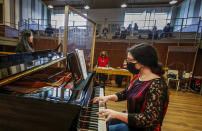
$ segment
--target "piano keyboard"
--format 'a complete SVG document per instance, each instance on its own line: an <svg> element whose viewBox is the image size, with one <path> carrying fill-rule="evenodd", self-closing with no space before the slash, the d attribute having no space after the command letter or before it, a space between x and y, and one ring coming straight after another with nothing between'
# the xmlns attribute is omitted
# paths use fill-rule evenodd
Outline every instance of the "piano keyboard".
<svg viewBox="0 0 202 131"><path fill-rule="evenodd" d="M81 111L78 123L77 128L79 131L92 131L90 130L95 131L93 130L100 131L105 131L107 130L106 123L104 118L99 118L98 113L100 110L105 109L105 105L99 107L99 103L93 103L92 100L94 97L100 97L104 96L104 89L102 88L94 88L94 95L91 99L91 102L90 102L88 107L86 108L81 109Z"/></svg>

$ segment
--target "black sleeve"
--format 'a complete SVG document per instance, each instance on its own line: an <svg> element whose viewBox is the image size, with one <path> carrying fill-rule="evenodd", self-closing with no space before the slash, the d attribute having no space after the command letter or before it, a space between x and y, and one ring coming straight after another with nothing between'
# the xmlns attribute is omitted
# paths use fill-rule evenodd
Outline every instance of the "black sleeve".
<svg viewBox="0 0 202 131"><path fill-rule="evenodd" d="M166 99L167 101L167 96L168 96L167 92L167 88L166 84L162 84L159 80L157 81L153 81L151 85L148 90L147 95L147 97L145 103L146 106L145 109L143 113L140 113L128 114L128 125L132 127L139 127L143 128L148 127L155 127L163 121L164 103Z"/></svg>
<svg viewBox="0 0 202 131"><path fill-rule="evenodd" d="M121 101L126 100L126 93L127 89L124 90L115 94L118 98L118 101Z"/></svg>
<svg viewBox="0 0 202 131"><path fill-rule="evenodd" d="M26 51L25 47L23 43L18 43L16 47L16 52L19 53L26 52Z"/></svg>

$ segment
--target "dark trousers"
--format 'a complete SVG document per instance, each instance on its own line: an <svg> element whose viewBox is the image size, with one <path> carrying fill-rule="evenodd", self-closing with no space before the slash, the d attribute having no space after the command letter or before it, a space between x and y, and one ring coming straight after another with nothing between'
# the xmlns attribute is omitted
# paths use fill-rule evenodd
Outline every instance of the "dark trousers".
<svg viewBox="0 0 202 131"><path fill-rule="evenodd" d="M101 81L105 84L106 81L108 77L107 75L100 73L98 74L99 82L101 82Z"/></svg>
<svg viewBox="0 0 202 131"><path fill-rule="evenodd" d="M122 121L118 119L110 119L107 123L107 127L108 131L130 131L130 130L127 124Z"/></svg>
<svg viewBox="0 0 202 131"><path fill-rule="evenodd" d="M119 88L120 87L122 86L122 81L124 77L125 76L119 75L117 75L115 81L116 81L116 85L117 83Z"/></svg>

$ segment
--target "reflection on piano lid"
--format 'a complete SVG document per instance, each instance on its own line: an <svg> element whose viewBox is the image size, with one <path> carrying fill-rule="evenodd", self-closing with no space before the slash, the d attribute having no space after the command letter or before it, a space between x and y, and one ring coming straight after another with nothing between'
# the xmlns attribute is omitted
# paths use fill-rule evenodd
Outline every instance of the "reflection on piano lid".
<svg viewBox="0 0 202 131"><path fill-rule="evenodd" d="M67 103L69 100L72 94L72 91L69 89L65 89L62 87L50 87L46 86L48 87L44 87L39 90L32 92L33 93L23 95L23 97L27 97L36 99L40 99L53 102L56 103Z"/></svg>
<svg viewBox="0 0 202 131"><path fill-rule="evenodd" d="M44 50L42 51L30 52L17 54L5 55L1 55L0 58L0 79L2 79L16 74L24 71L31 68L36 67L40 65L42 65L49 62L62 57L62 55L61 54L57 54L54 52L50 50Z"/></svg>

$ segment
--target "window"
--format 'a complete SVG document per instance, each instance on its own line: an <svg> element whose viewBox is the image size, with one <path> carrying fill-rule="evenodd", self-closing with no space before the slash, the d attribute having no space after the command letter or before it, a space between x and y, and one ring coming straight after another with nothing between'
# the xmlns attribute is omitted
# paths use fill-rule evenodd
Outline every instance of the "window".
<svg viewBox="0 0 202 131"><path fill-rule="evenodd" d="M163 29L166 24L170 22L171 21L166 20L167 18L167 13L156 13L155 16L156 23L157 27L157 29Z"/></svg>
<svg viewBox="0 0 202 131"><path fill-rule="evenodd" d="M87 20L80 16L76 14L70 13L69 17L69 21L68 26L86 26L87 24ZM58 14L51 16L51 20L56 20L57 22L57 28L61 26L64 26L65 16L65 14ZM55 25L55 21L51 21L51 24L54 25ZM86 15L88 14L83 14Z"/></svg>
<svg viewBox="0 0 202 131"><path fill-rule="evenodd" d="M62 26L64 26L64 22L65 16L64 14L55 14L57 15L52 15L51 18L51 24L53 27L56 23L58 25L56 27L58 28ZM57 23L54 22L57 21Z"/></svg>
<svg viewBox="0 0 202 131"><path fill-rule="evenodd" d="M171 22L165 19L167 19L167 13L162 13L146 12L146 11L142 13L125 13L124 26L124 27L128 27L129 24L132 24L134 28L134 23L137 23L139 29L152 29L155 24L155 20L156 21L156 25L158 30L162 30L166 24L167 23Z"/></svg>
<svg viewBox="0 0 202 131"><path fill-rule="evenodd" d="M129 24L132 24L132 27L134 27L134 25L136 22L140 30L144 25L144 21L142 20L145 20L145 14L143 13L127 13L125 14L124 27L128 27Z"/></svg>
<svg viewBox="0 0 202 131"><path fill-rule="evenodd" d="M86 26L87 22L87 20L86 19L82 17L77 14L70 13L69 18L69 26ZM88 14L83 14L86 15Z"/></svg>

